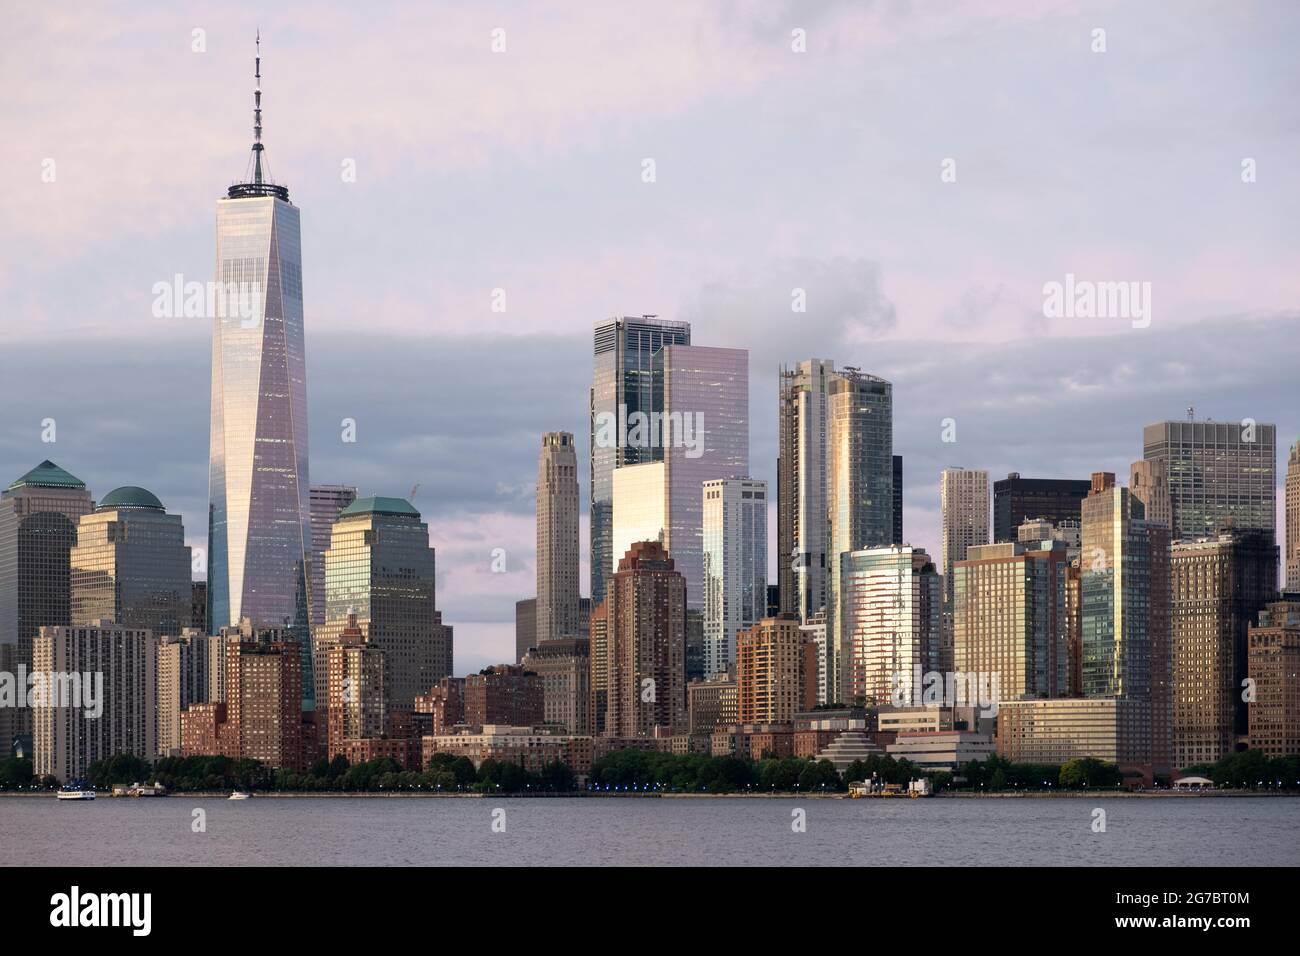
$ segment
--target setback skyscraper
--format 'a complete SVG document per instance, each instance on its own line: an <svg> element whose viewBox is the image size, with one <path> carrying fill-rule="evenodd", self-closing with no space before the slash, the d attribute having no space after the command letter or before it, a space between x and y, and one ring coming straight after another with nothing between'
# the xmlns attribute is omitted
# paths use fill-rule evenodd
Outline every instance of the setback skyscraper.
<svg viewBox="0 0 1300 956"><path fill-rule="evenodd" d="M662 411L662 394L657 397L653 382L652 357L666 344L690 344L690 325L684 322L666 321L650 316L617 318L596 326L594 333L594 373L590 396L590 528L591 603L597 607L604 599L605 581L620 558L612 549L613 472L624 465L657 460L662 457L644 433L630 435L637 416Z"/></svg>
<svg viewBox="0 0 1300 956"><path fill-rule="evenodd" d="M310 708L312 688L307 570L312 535L309 502L308 443L299 211L289 200L288 188L270 181L263 157L259 50L251 177L228 188L227 196L217 201L216 277L252 307L251 314L234 314L223 308L213 317L208 588L210 633L248 618L255 627L287 627L302 647L304 705Z"/></svg>
<svg viewBox="0 0 1300 956"><path fill-rule="evenodd" d="M70 554L71 624L85 627L106 620L123 627L149 629L157 636L179 637L183 629L189 628L192 598L191 579L191 550L185 543L181 516L167 514L160 500L145 489L129 486L109 491L90 514L80 517L77 544Z"/></svg>
<svg viewBox="0 0 1300 956"><path fill-rule="evenodd" d="M579 633L579 532L577 467L573 435L566 432L551 432L543 435L539 458L536 497L536 639L538 643L563 638L576 638Z"/></svg>

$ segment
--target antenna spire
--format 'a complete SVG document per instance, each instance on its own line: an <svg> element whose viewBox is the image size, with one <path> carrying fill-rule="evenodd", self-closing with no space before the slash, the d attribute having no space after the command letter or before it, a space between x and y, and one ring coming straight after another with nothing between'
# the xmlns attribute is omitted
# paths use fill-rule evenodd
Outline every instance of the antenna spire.
<svg viewBox="0 0 1300 956"><path fill-rule="evenodd" d="M255 155L254 184L260 185L263 181L261 155L264 148L261 141L262 127L261 112L260 37L260 28L256 31L255 42L256 51L255 58L255 82L254 99L255 103L254 118L254 143L252 147Z"/></svg>

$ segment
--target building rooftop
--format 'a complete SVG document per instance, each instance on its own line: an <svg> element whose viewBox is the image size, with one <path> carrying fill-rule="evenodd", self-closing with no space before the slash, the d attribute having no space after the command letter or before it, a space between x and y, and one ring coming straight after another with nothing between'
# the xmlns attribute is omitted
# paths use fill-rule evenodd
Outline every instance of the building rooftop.
<svg viewBox="0 0 1300 956"><path fill-rule="evenodd" d="M22 487L70 488L85 489L85 483L47 459L9 485L7 490L13 490Z"/></svg>
<svg viewBox="0 0 1300 956"><path fill-rule="evenodd" d="M401 515L420 517L420 513L406 500L394 497L371 496L358 498L342 510L339 514L340 518L354 515L367 514L378 514Z"/></svg>
<svg viewBox="0 0 1300 956"><path fill-rule="evenodd" d="M165 510L160 500L153 494L147 490L136 486L122 486L107 493L97 506L97 510L108 510L132 508L136 509Z"/></svg>

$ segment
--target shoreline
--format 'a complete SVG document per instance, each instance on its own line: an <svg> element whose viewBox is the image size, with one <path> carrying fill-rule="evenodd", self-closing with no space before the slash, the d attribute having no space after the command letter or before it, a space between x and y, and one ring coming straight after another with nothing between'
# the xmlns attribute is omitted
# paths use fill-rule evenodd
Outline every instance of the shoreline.
<svg viewBox="0 0 1300 956"><path fill-rule="evenodd" d="M255 792L252 799L291 799L314 798L339 799L549 799L755 799L766 800L813 799L851 799L847 793L797 792L673 793L641 792L495 793L403 791L399 792L293 792ZM1300 791L1207 790L1178 792L1173 791L1073 790L972 793L968 792L946 792L915 799L968 800L999 799L1054 799L1101 798L1174 799L1223 797L1234 798L1300 798ZM97 793L97 799L146 801L174 798L229 799L229 791L177 791L158 797L116 797L106 793ZM58 791L0 791L0 798L53 799ZM858 799L896 801L914 799L901 794L888 797L863 797Z"/></svg>

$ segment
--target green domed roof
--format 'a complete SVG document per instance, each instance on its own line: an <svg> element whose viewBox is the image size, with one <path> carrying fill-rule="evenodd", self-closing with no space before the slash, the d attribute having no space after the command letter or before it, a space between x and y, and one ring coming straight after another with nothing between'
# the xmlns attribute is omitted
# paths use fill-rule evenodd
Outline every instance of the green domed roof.
<svg viewBox="0 0 1300 956"><path fill-rule="evenodd" d="M150 492L145 489L135 486L123 486L108 492L98 504L97 510L105 510L125 508L141 508L159 510L165 510L160 500Z"/></svg>

